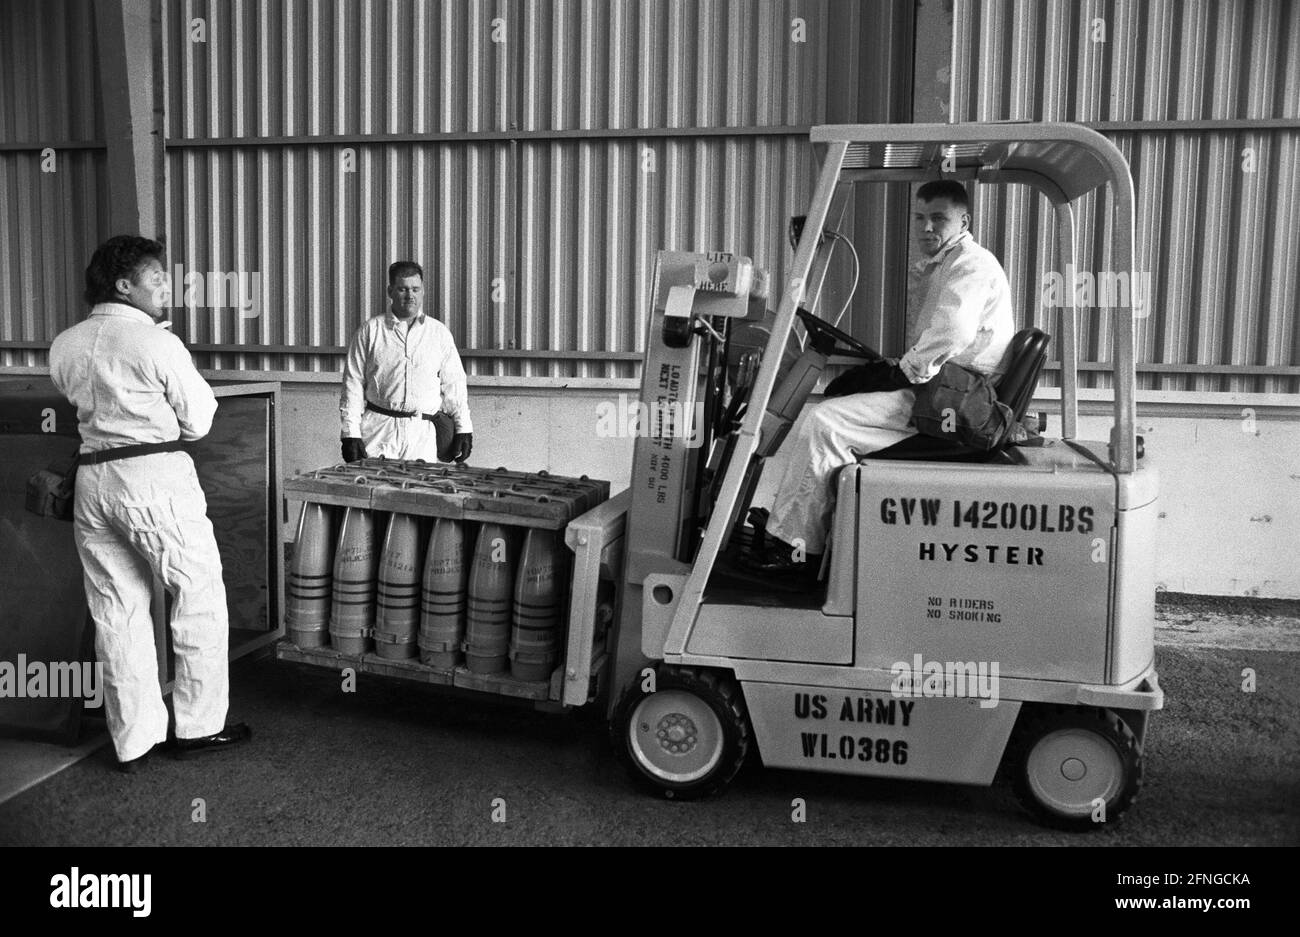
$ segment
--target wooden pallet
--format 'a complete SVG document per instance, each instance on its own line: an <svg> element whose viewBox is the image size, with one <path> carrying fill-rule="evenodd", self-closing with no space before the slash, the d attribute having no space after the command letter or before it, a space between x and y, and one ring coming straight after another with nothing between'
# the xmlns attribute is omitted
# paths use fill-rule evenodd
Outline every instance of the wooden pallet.
<svg viewBox="0 0 1300 937"><path fill-rule="evenodd" d="M360 462L323 468L286 479L283 489L286 496L312 502L390 512L556 530L564 529L568 522L608 498L610 485L606 481L495 469L377 459L367 459Z"/></svg>
<svg viewBox="0 0 1300 937"><path fill-rule="evenodd" d="M274 647L277 659L340 670L351 668L358 672L436 685L453 686L464 689L537 701L560 700L557 684L561 671L557 669L551 681L521 681L510 676L508 672L493 674L476 674L461 666L451 669L434 668L420 663L418 659L398 660L382 658L375 654L347 655L329 647L302 648L284 640Z"/></svg>

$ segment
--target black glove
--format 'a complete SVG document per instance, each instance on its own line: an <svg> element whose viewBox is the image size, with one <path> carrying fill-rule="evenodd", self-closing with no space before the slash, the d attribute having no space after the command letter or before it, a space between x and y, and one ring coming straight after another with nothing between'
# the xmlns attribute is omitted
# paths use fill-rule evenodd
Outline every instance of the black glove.
<svg viewBox="0 0 1300 937"><path fill-rule="evenodd" d="M461 463L465 461L471 456L473 437L472 433L458 433L454 435L451 445L449 454L453 462Z"/></svg>
<svg viewBox="0 0 1300 937"><path fill-rule="evenodd" d="M342 438L342 456L344 461L349 463L359 461L368 457L361 439L354 437Z"/></svg>
<svg viewBox="0 0 1300 937"><path fill-rule="evenodd" d="M914 385L910 379L897 363L890 363L890 371L886 379L891 386L884 388L888 390L911 389Z"/></svg>
<svg viewBox="0 0 1300 937"><path fill-rule="evenodd" d="M829 398L861 393L867 393L912 388L911 383L896 363L885 359L853 367L829 383L823 393L824 397Z"/></svg>
<svg viewBox="0 0 1300 937"><path fill-rule="evenodd" d="M869 380L869 373L866 365L858 365L842 373L830 382L823 391L823 397L830 398L839 397L864 392Z"/></svg>

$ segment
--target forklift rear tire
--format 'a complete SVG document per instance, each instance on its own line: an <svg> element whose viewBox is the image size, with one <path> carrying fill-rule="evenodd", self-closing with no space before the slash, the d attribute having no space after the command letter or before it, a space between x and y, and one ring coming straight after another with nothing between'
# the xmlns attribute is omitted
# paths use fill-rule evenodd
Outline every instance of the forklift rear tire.
<svg viewBox="0 0 1300 937"><path fill-rule="evenodd" d="M724 789L741 768L749 748L751 733L741 690L732 677L714 671L661 665L657 670L654 692L646 692L639 678L624 694L611 726L615 748L634 780L642 787L669 799L695 799L709 796Z"/></svg>
<svg viewBox="0 0 1300 937"><path fill-rule="evenodd" d="M1076 832L1099 829L1118 820L1135 800L1143 783L1142 756L1136 738L1120 718L1108 709L1062 708L1037 713L1018 734L1016 755L1014 759L1014 790L1022 805L1045 825Z"/></svg>

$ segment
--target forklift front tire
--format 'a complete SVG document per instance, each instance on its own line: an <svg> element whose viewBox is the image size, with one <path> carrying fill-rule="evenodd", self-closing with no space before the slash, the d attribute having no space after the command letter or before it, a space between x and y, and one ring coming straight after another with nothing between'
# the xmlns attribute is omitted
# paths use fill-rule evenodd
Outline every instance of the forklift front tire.
<svg viewBox="0 0 1300 937"><path fill-rule="evenodd" d="M1054 828L1077 832L1099 829L1118 820L1136 798L1143 781L1142 757L1136 738L1120 718L1108 709L1052 709L1033 716L1018 734L1014 762L1014 790L1022 805L1041 822Z"/></svg>
<svg viewBox="0 0 1300 937"><path fill-rule="evenodd" d="M657 672L653 692L646 692L641 681L634 682L625 693L611 726L615 748L634 780L642 787L669 799L695 799L709 796L725 788L742 766L750 745L750 728L740 688L731 677L713 671L660 665Z"/></svg>

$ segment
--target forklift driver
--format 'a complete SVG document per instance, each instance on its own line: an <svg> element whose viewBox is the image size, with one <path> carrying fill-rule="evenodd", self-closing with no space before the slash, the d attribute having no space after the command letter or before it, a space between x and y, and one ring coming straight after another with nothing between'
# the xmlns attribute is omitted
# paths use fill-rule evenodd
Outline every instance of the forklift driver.
<svg viewBox="0 0 1300 937"><path fill-rule="evenodd" d="M948 360L997 379L1014 330L1009 282L995 255L972 240L968 199L964 185L951 179L927 182L917 190L911 230L922 258L909 269L908 308L914 312L907 327L908 350L901 359L860 366L839 377L826 388L826 399L810 410L792 447L767 526L766 547L749 556L749 565L765 573L785 574L814 572L819 569L833 508L832 473L861 454L877 451L916 434L911 419L915 395L911 387L929 381Z"/></svg>

